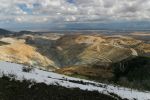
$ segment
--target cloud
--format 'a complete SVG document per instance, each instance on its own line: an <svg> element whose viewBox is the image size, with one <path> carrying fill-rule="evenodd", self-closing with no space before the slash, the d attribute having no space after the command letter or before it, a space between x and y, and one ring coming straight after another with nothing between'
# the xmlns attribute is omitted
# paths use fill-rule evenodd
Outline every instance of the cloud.
<svg viewBox="0 0 150 100"><path fill-rule="evenodd" d="M20 23L36 23L55 22L95 22L108 21L129 20L149 20L150 18L150 0L1 0L0 3L0 20L5 22L12 21Z"/></svg>

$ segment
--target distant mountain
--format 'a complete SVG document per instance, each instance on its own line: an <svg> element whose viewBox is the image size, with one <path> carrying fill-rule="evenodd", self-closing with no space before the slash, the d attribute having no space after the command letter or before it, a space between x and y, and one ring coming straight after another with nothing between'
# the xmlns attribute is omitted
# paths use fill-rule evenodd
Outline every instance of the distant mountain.
<svg viewBox="0 0 150 100"><path fill-rule="evenodd" d="M24 34L31 34L35 32L30 31L22 30L24 31L20 31L19 33Z"/></svg>
<svg viewBox="0 0 150 100"><path fill-rule="evenodd" d="M14 35L12 36L16 36L26 34L34 34L36 32L28 31L24 30L19 32L14 32L4 29L0 28L0 35L5 35L6 36L12 34Z"/></svg>
<svg viewBox="0 0 150 100"><path fill-rule="evenodd" d="M10 30L0 29L0 35L12 34L14 32L8 31Z"/></svg>
<svg viewBox="0 0 150 100"><path fill-rule="evenodd" d="M15 36L20 36L26 34L34 34L34 32L30 31L23 30L23 31L16 32L14 35Z"/></svg>
<svg viewBox="0 0 150 100"><path fill-rule="evenodd" d="M118 21L120 22L105 22L101 23L101 22L92 23L88 22L86 23L83 22L79 23L66 23L62 29L63 30L105 30L109 31L107 30L112 31L150 31L150 22L148 21L130 21L124 22Z"/></svg>

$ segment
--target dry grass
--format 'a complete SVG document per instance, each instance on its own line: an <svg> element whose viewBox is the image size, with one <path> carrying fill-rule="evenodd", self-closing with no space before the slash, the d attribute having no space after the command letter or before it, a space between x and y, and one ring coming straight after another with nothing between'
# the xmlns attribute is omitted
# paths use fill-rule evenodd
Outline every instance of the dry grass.
<svg viewBox="0 0 150 100"><path fill-rule="evenodd" d="M102 79L107 79L108 80L112 78L113 76L113 74L112 69L108 68L100 67L93 67L79 66L71 66L73 67L68 67L56 70L57 73L58 71L58 73L72 76L73 75L78 75L90 77Z"/></svg>

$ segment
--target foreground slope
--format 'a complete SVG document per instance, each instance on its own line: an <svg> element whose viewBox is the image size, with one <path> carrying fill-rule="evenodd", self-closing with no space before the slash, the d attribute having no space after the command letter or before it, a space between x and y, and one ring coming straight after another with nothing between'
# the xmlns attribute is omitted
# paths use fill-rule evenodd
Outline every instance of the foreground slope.
<svg viewBox="0 0 150 100"><path fill-rule="evenodd" d="M19 81L28 80L32 81L35 83L44 83L48 85L52 85L61 86L68 88L79 88L82 90L94 91L98 91L98 92L103 94L113 96L111 97L116 98L120 97L123 99L128 98L126 99L131 99L146 100L150 99L150 92L141 92L136 90L132 90L127 88L119 87L111 85L103 84L90 81L78 79L77 78L73 78L58 74L52 72L48 72L40 70L36 68L35 68L28 70L24 67L24 66L12 63L4 62L0 62L0 75L1 77L6 76L11 77L9 78L13 78L16 80L21 80Z"/></svg>
<svg viewBox="0 0 150 100"><path fill-rule="evenodd" d="M78 88L70 89L71 88L66 88L61 86L51 85L47 85L43 83L34 83L26 80L20 81L16 81L18 80L11 79L5 76L4 75L1 79L0 77L0 100L116 100L116 99L110 96L102 94L96 91L90 91L82 90Z"/></svg>

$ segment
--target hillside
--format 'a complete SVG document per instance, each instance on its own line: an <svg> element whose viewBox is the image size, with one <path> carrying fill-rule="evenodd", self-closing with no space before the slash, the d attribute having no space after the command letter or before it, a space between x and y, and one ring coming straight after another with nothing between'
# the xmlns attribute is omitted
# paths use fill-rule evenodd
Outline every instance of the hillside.
<svg viewBox="0 0 150 100"><path fill-rule="evenodd" d="M142 91L132 90L127 88L111 85L104 84L85 80L81 79L73 78L51 72L44 71L36 68L29 69L27 66L23 66L18 64L5 62L0 62L0 71L1 69L0 76L0 81L1 86L0 91L2 91L0 98L5 97L3 98L8 98L5 100L10 100L11 96L12 98L17 98L17 100L19 100L19 98L26 99L30 96L34 98L33 99L34 100L38 97L43 98L43 100L47 100L47 98L53 98L49 96L54 95L54 99L58 100L59 99L63 100L66 98L69 100L71 98L79 100L84 96L84 100L87 98L92 100L99 100L100 98L103 100L113 100L117 99L122 100L122 99L126 100L131 99L145 100L150 99L150 93L146 91L140 92ZM78 95L79 95L79 97L71 97ZM12 97L13 93L16 97ZM34 93L36 93L36 96L34 97ZM30 92L26 92L30 90L32 90ZM58 98L55 95L59 95ZM54 90L52 93L51 89ZM16 90L12 92L11 93L12 90ZM65 90L69 90L67 91L65 93ZM71 93L75 93L76 94L71 94ZM48 93L50 93L50 95L47 94ZM47 93L46 94L43 94L43 93ZM8 87L7 88L7 89L4 88ZM24 94L23 95L23 96L20 95ZM8 95L7 96L7 97L4 96ZM94 91L92 92L89 91ZM47 96L45 97L42 96Z"/></svg>
<svg viewBox="0 0 150 100"><path fill-rule="evenodd" d="M43 68L51 69L55 69L57 68L54 62L49 59L46 57L42 55L38 52L37 52L36 48L33 47L25 44L23 40L20 40L12 38L2 38L0 41L5 43L9 43L6 45L1 45L0 48L0 60L5 61L13 62L18 63L19 63L31 66L43 66Z"/></svg>
<svg viewBox="0 0 150 100"><path fill-rule="evenodd" d="M65 52L65 58L61 58L64 60L64 59L68 59L70 61L75 61L76 58L76 62L72 64L68 64L64 67L58 70L56 70L56 72L67 75L94 80L102 82L113 83L118 84L132 88L148 90L150 90L150 86L148 81L150 80L148 76L150 75L149 73L150 69L149 67L150 65L150 44L144 43L144 41L135 39L131 37L125 36L116 35L112 36L98 36L100 35L93 36L82 35L78 36L68 36L68 38L65 36L61 38L58 40L59 48L61 47L62 48L60 52ZM70 42L65 42L65 40L67 40ZM66 58L66 56L68 57L70 58Z"/></svg>
<svg viewBox="0 0 150 100"><path fill-rule="evenodd" d="M55 62L57 62L58 66L61 67L69 66L74 65L87 65L91 64L92 65L97 64L106 66L111 64L117 62L121 61L125 59L129 59L136 56L141 55L145 55L143 54L148 53L150 52L146 50L149 50L149 45L147 44L142 43L142 41L127 37L110 37L95 35L65 35L56 40L53 40L41 38L32 37L32 39L28 40L28 44L37 47L38 51L42 53L44 55L51 59ZM142 44L144 47L145 48L142 48ZM37 42L37 41L41 41L41 42ZM148 45L146 48L145 47L147 45ZM43 44L41 44L42 41ZM50 43L49 44L49 45L46 44ZM44 52L43 50L44 48Z"/></svg>

